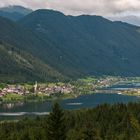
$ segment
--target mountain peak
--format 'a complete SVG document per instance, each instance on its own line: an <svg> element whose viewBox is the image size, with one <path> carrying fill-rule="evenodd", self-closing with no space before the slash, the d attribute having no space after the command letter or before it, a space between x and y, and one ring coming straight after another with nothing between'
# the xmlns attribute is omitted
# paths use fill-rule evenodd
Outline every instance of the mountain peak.
<svg viewBox="0 0 140 140"><path fill-rule="evenodd" d="M11 13L19 13L25 15L26 15L32 12L32 10L28 8L26 8L22 6L16 5L11 5L9 6L0 8L0 11Z"/></svg>
<svg viewBox="0 0 140 140"><path fill-rule="evenodd" d="M40 9L36 10L34 13L33 11L34 14L45 15L43 14L51 15L55 15L60 16L58 15L64 16L64 14L58 11L50 9Z"/></svg>
<svg viewBox="0 0 140 140"><path fill-rule="evenodd" d="M3 17L7 18L13 21L16 21L22 18L32 12L32 10L21 6L15 5L11 6L9 6L0 8L0 16Z"/></svg>

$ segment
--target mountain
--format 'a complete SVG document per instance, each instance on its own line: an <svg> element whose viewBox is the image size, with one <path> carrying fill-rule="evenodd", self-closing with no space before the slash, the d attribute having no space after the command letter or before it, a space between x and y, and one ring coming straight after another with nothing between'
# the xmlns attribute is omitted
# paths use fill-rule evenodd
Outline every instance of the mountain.
<svg viewBox="0 0 140 140"><path fill-rule="evenodd" d="M25 33L24 28L22 32L22 28L13 22L9 20L4 18L0 18L0 26L4 28L1 28L0 37L0 82L4 81L15 82L36 81L34 80L43 81L56 81L60 79L62 80L65 78L61 74L45 63L34 55L34 56L30 53L30 49L36 53L37 53L35 49L30 44L34 45L33 40L36 44L36 38L34 37L28 37L28 35L34 36L29 32ZM19 44L21 43L22 45Z"/></svg>
<svg viewBox="0 0 140 140"><path fill-rule="evenodd" d="M42 65L39 71L41 73L45 73L40 70L45 68L42 67L48 66L51 70L46 69L45 74L48 79L62 80L63 79L74 79L85 76L94 75L110 75L133 76L140 76L140 66L139 62L140 58L140 28L132 25L120 22L113 22L102 17L98 16L80 15L82 16L67 16L59 12L50 10L38 10L31 13L24 17L20 20L16 22L13 22L7 19L0 17L0 25L1 29L0 36L0 41L6 44L8 44L22 51L31 56L33 60L34 60L38 63L35 65L40 67L38 62L41 62ZM32 78L40 80L47 80L44 76L40 76L39 75L40 79L33 75ZM29 74L24 76L30 81ZM54 79L53 75L54 72L56 75ZM21 75L25 75L21 71ZM37 72L32 71L33 74ZM18 64L17 67L19 66L22 64ZM21 56L25 59L26 57ZM11 73L14 71L12 69ZM52 72L52 75L49 73ZM5 72L3 71L1 74Z"/></svg>
<svg viewBox="0 0 140 140"><path fill-rule="evenodd" d="M122 16L118 17L120 16L114 17L109 17L110 20L115 21L120 21L128 23L133 25L140 26L140 17L138 16L131 15L129 16Z"/></svg>
<svg viewBox="0 0 140 140"><path fill-rule="evenodd" d="M32 12L32 10L21 6L7 6L9 7L4 7L0 8L0 16L10 19L14 21L16 21L22 18L26 15L27 15Z"/></svg>
<svg viewBox="0 0 140 140"><path fill-rule="evenodd" d="M49 38L44 39L39 35L22 26L18 23L16 23L4 18L0 18L0 27L4 27L2 28L1 29L0 36L0 40L9 44L10 44L15 47L30 53L34 56L40 59L61 73L67 77L75 77L81 75L81 70L79 71L78 69L76 70L73 63L63 52L63 50L61 50L53 43L55 42L50 41ZM64 54L65 56L65 61L61 61Z"/></svg>
<svg viewBox="0 0 140 140"><path fill-rule="evenodd" d="M3 17L7 18L13 21L16 21L22 18L23 17L25 16L21 14L16 12L12 13L11 13L0 11L0 16Z"/></svg>
<svg viewBox="0 0 140 140"><path fill-rule="evenodd" d="M59 73L40 60L34 57L28 53L20 50L14 47L7 44L0 43L0 81L3 82L19 82L36 81L34 80L43 81L55 81L58 79L62 79L62 81L64 77Z"/></svg>
<svg viewBox="0 0 140 140"><path fill-rule="evenodd" d="M139 63L140 55L140 38L139 27L133 26L125 23L119 22L113 22L99 16L95 16L83 15L75 17L73 16L66 16L60 12L49 10L38 10L22 18L19 23L28 29L32 30L36 35L42 39L42 41L48 40L52 43L55 48L54 50L49 50L50 55L56 54L52 57L55 61L54 68L59 69L64 74L63 66L65 66L68 70L72 68L76 71L80 71L83 75L99 75L104 74L115 75L132 76L136 76L140 75L139 69L140 67ZM55 53L55 49L59 49L59 53ZM60 57L60 60L55 59Z"/></svg>
<svg viewBox="0 0 140 140"><path fill-rule="evenodd" d="M27 15L33 11L31 9L20 6L16 5L14 5L12 6L4 7L0 8L1 11L11 13L15 13L13 12L19 13L23 15Z"/></svg>

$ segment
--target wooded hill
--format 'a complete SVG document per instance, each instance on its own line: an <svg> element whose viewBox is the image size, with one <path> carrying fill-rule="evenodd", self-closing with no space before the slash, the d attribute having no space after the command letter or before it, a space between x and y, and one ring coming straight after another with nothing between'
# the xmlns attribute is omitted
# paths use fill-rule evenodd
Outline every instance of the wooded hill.
<svg viewBox="0 0 140 140"><path fill-rule="evenodd" d="M112 105L106 105L108 104L101 105L93 109L89 109L72 111L63 111L58 105L54 105L52 112L49 116L42 117L30 118L21 119L18 121L14 122L1 122L0 125L0 139L5 140L61 140L139 140L140 138L140 114L139 112L140 108L140 104L138 103L131 103L127 105L122 104Z"/></svg>
<svg viewBox="0 0 140 140"><path fill-rule="evenodd" d="M33 60L38 60L42 62L42 64L52 68L52 73L57 73L55 77L61 81L60 75L63 75L64 79L69 77L69 79L92 75L110 75L133 76L140 76L140 66L139 62L140 58L140 31L139 27L120 22L112 22L102 17L98 16L80 15L82 16L67 16L59 12L50 10L38 10L26 16L16 22L11 21L5 18L0 17L0 25L1 29L0 34L0 41L6 44L8 44L19 50L29 54L36 59ZM31 77L38 80L46 80L43 76L39 76L40 78L33 76L34 74ZM54 77L46 70L48 79L54 79ZM22 71L20 75L25 77L26 80L31 79L26 76L21 74L25 74ZM4 68L0 67L1 72ZM14 72L11 68L11 74ZM0 74L4 74L3 72ZM10 74L10 68L9 71Z"/></svg>

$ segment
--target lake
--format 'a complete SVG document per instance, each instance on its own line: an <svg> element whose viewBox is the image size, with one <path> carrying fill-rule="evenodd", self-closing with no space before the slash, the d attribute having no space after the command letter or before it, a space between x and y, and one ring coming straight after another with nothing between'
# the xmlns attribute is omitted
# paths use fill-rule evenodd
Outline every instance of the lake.
<svg viewBox="0 0 140 140"><path fill-rule="evenodd" d="M70 109L68 110L87 108L92 108L97 106L98 105L106 103L112 104L121 103L138 102L140 101L140 97L134 96L128 96L116 94L111 94L97 93L99 94L83 95L73 99L69 99L60 101L60 103L63 109ZM9 117L21 116L28 115L45 115L52 110L51 109L52 102L47 101L41 102L41 101L39 102L26 102L8 103L4 103L0 104L0 118Z"/></svg>
<svg viewBox="0 0 140 140"><path fill-rule="evenodd" d="M88 108L92 108L105 103L111 104L124 103L126 104L130 102L138 102L140 101L140 97L136 96L131 96L115 94L111 94L99 93L97 94L83 95L73 99L68 99L60 101L59 102L62 108L65 109L71 110L76 109ZM53 103L54 102L46 101L38 102L26 102L8 103L1 103L0 106L0 118L15 117L19 117L27 115L33 116L36 115L44 115L48 114L51 110L51 107ZM121 84L113 86L108 88L108 90L124 89L129 88L139 88L140 86L140 84L139 83L135 83L131 84L132 83L129 83L125 84Z"/></svg>

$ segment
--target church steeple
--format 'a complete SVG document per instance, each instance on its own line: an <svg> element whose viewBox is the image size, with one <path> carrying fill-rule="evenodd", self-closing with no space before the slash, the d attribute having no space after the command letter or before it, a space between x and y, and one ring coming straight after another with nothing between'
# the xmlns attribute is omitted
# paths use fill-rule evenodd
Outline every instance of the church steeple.
<svg viewBox="0 0 140 140"><path fill-rule="evenodd" d="M34 93L38 92L37 91L38 84L36 80L34 87Z"/></svg>

